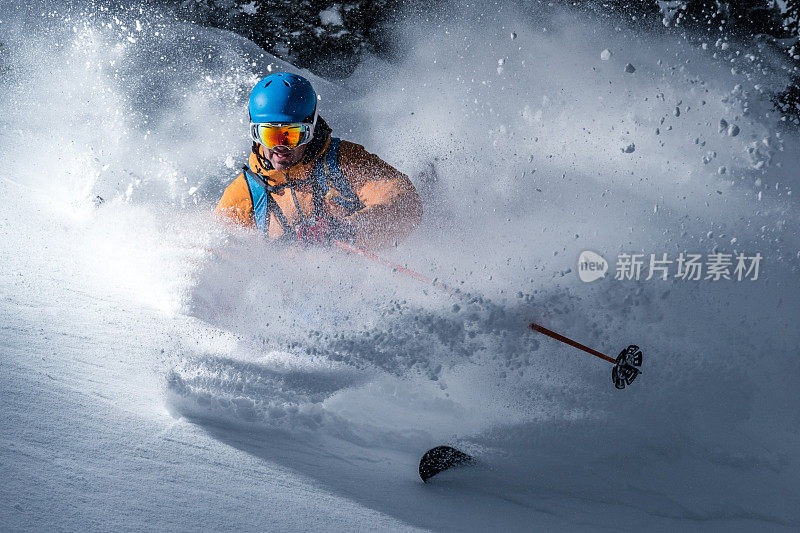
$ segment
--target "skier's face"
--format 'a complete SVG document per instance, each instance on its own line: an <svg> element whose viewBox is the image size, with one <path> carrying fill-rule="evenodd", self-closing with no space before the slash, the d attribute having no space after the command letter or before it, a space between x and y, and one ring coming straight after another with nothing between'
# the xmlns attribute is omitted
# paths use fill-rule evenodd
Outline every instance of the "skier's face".
<svg viewBox="0 0 800 533"><path fill-rule="evenodd" d="M301 160L304 154L306 147L305 143L292 149L282 146L277 146L272 149L267 149L267 157L275 170L287 170Z"/></svg>

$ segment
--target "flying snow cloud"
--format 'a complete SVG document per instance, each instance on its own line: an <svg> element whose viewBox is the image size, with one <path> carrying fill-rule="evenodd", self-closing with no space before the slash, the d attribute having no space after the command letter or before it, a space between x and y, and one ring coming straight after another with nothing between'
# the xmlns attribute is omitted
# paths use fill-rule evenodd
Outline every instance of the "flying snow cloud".
<svg viewBox="0 0 800 533"><path fill-rule="evenodd" d="M524 490L585 500L612 480L618 490L608 501L653 513L705 519L755 516L793 526L799 519L785 497L796 487L795 437L784 429L797 419L796 300L789 296L797 281L797 134L780 127L767 97L781 75L768 69L778 59L765 47L642 35L592 22L570 9L487 5L466 12L406 19L392 37L403 54L390 63L370 56L341 86L314 77L322 114L340 137L358 142L410 175L423 199L426 218L414 236L384 255L458 288L462 297L454 300L362 259L307 249L278 253L254 233L221 227L209 213L248 155L246 98L254 82L269 72L292 68L231 33L176 23L155 11L52 8L2 20L3 62L12 73L2 81L0 175L7 194L3 257L34 261L71 291L129 306L131 301L164 310L163 332L175 342L141 364L159 378L172 414L265 430L301 427L306 440L336 438L375 449L410 449L449 439L487 451ZM715 254L761 253L764 267L758 280L614 279L619 254ZM645 372L622 396L610 385L610 368L527 330L533 319L612 354L634 342L644 348ZM570 443L570 475L554 460ZM169 329L172 319L195 324L189 334ZM320 12L321 24L337 24L337 9ZM125 326L147 337L153 322ZM666 496L665 501L633 491L633 485ZM768 487L755 497L747 486ZM41 38L28 39L30 23ZM731 482L708 487L708 479Z"/></svg>

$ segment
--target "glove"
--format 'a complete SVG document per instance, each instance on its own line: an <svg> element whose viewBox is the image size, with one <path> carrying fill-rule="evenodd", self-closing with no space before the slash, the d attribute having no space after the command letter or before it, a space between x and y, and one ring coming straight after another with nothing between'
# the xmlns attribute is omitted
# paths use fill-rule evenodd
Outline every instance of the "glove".
<svg viewBox="0 0 800 533"><path fill-rule="evenodd" d="M353 228L349 223L345 221L327 217L312 217L304 223L300 225L296 228L298 242L308 245L316 245L329 246L333 241L337 240L352 243L355 239L355 232Z"/></svg>

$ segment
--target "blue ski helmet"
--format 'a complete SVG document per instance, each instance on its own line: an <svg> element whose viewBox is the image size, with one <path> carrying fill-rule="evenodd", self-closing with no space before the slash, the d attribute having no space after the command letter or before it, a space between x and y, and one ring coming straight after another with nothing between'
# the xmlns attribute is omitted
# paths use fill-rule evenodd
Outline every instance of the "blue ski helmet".
<svg viewBox="0 0 800 533"><path fill-rule="evenodd" d="M249 114L251 123L315 123L317 102L317 96L310 82L303 77L292 73L274 73L260 80L251 91L249 102Z"/></svg>

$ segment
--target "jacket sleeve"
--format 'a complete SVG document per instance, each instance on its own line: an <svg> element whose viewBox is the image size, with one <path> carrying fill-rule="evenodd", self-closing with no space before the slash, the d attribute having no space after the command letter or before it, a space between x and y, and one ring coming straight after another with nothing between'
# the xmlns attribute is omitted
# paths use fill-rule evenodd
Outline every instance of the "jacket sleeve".
<svg viewBox="0 0 800 533"><path fill-rule="evenodd" d="M365 248L378 248L391 246L395 242L403 240L418 226L422 217L422 203L412 183L406 175L398 171L375 155L367 152L362 146L342 140L339 149L339 163L343 173L365 207L345 218L353 225L356 232L356 245Z"/></svg>
<svg viewBox="0 0 800 533"><path fill-rule="evenodd" d="M250 226L255 224L253 216L253 206L248 185L243 174L238 177L225 189L224 193L215 210L215 212L222 220L246 226Z"/></svg>

